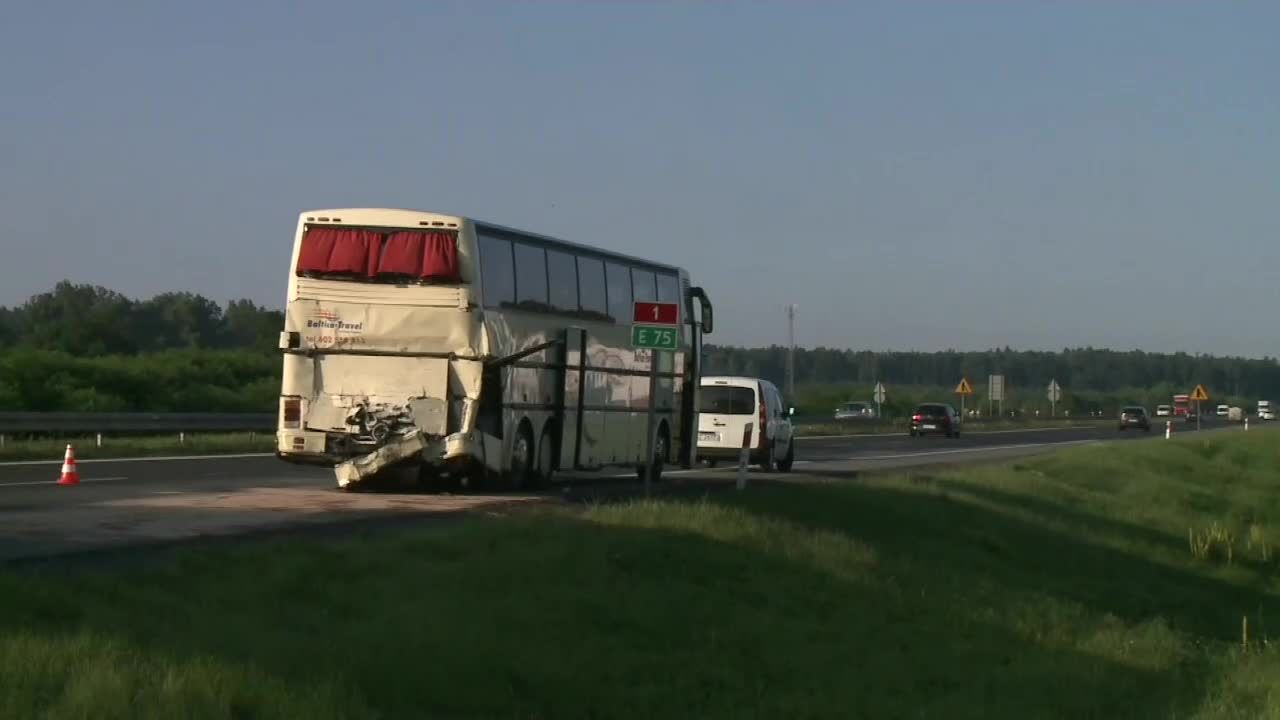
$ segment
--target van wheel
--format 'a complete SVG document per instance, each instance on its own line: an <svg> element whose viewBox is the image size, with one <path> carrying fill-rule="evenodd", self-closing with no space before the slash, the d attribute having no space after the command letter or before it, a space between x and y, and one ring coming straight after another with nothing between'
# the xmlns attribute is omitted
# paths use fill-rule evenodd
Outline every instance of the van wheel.
<svg viewBox="0 0 1280 720"><path fill-rule="evenodd" d="M775 447L773 441L769 441L766 452L759 465L763 472L773 472L777 466L775 454Z"/></svg>
<svg viewBox="0 0 1280 720"><path fill-rule="evenodd" d="M784 458L777 463L777 468L782 472L790 472L794 461L795 451L794 436L789 443L787 452Z"/></svg>

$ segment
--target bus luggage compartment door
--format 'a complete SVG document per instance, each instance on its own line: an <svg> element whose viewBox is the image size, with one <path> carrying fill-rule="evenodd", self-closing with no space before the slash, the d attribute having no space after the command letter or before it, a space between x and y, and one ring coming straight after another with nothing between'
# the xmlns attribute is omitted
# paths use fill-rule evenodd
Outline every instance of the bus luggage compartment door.
<svg viewBox="0 0 1280 720"><path fill-rule="evenodd" d="M580 328L567 328L563 349L562 376L559 382L560 396L558 405L559 425L561 430L560 469L572 470L581 468L580 449L582 445L584 398L583 387L587 354L586 331Z"/></svg>

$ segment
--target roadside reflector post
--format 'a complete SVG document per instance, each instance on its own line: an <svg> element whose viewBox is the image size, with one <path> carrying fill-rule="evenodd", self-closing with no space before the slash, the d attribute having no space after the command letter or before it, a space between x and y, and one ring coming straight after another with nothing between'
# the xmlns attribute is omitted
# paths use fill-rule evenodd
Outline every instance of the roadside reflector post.
<svg viewBox="0 0 1280 720"><path fill-rule="evenodd" d="M180 431L179 436L179 442L180 446L184 446L185 444L185 433L184 431Z"/></svg>
<svg viewBox="0 0 1280 720"><path fill-rule="evenodd" d="M1166 426L1165 439L1167 440L1171 438L1172 430L1172 421L1166 421Z"/></svg>
<svg viewBox="0 0 1280 720"><path fill-rule="evenodd" d="M1248 432L1249 426L1249 421L1247 415L1244 419L1244 430Z"/></svg>
<svg viewBox="0 0 1280 720"><path fill-rule="evenodd" d="M746 474L749 457L749 450L753 429L753 423L747 423L745 427L740 452L737 471L736 486L739 491L745 489L746 483Z"/></svg>
<svg viewBox="0 0 1280 720"><path fill-rule="evenodd" d="M657 467L657 462L654 456L655 450L657 426L656 417L657 391L658 387L657 378L657 361L658 353L657 349L650 349L650 358L646 440L646 452L644 462L644 488L646 498L650 495L653 476Z"/></svg>
<svg viewBox="0 0 1280 720"><path fill-rule="evenodd" d="M96 447L101 448L102 446L102 435L100 432L96 434Z"/></svg>

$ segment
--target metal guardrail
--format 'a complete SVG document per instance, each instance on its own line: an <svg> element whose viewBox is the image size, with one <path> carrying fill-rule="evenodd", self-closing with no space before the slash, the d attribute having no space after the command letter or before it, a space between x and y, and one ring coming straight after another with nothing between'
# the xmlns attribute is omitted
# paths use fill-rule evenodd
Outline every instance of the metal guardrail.
<svg viewBox="0 0 1280 720"><path fill-rule="evenodd" d="M277 416L273 413L167 413L121 412L85 413L73 412L0 412L0 433L113 433L218 431L223 432L248 431L272 431L276 430Z"/></svg>

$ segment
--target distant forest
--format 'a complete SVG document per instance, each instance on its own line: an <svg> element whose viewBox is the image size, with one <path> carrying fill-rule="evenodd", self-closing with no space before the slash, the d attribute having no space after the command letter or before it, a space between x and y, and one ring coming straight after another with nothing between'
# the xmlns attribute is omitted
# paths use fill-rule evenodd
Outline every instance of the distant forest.
<svg viewBox="0 0 1280 720"><path fill-rule="evenodd" d="M198 294L175 292L138 301L102 287L65 282L15 308L0 308L0 410L270 411L275 405L281 364L276 345L284 314L245 300L232 300L223 306ZM1280 398L1280 366L1274 358L1254 359L1082 348L1048 352L1001 349L979 352L884 352L800 348L796 350L795 380L799 389L832 386L866 388L878 381L897 387L951 388L965 375L981 396L988 373L1003 373L1012 394L1036 398L1053 378L1071 395L1114 394L1142 388L1154 399L1204 383L1216 398ZM787 350L783 347L749 348L709 346L707 372L764 376L784 388ZM825 412L829 393L809 392L810 397L822 396L820 410Z"/></svg>
<svg viewBox="0 0 1280 720"><path fill-rule="evenodd" d="M1004 374L1007 387L1035 391L1037 396L1053 379L1070 392L1113 393L1126 390L1159 388L1190 393L1197 383L1205 385L1215 397L1280 397L1280 367L1275 358L1256 359L1084 348L1053 352L1000 349L972 352L874 352L823 348L795 350L795 380L797 387L825 384L873 385L877 381L900 386L955 387L966 376L978 394L984 393L989 374ZM787 358L787 347L750 348L707 346L707 372L765 377L783 387Z"/></svg>

